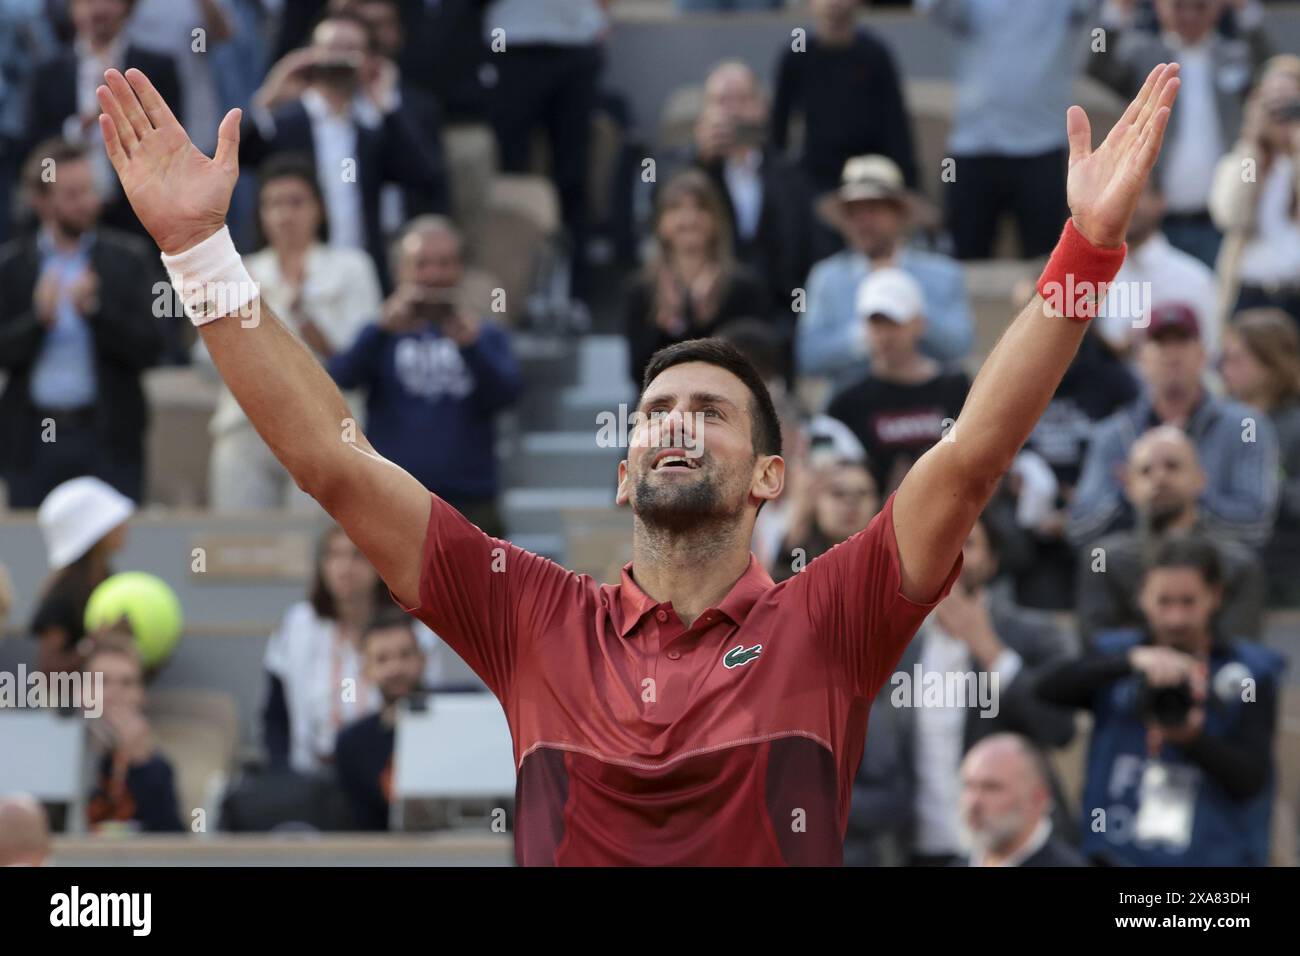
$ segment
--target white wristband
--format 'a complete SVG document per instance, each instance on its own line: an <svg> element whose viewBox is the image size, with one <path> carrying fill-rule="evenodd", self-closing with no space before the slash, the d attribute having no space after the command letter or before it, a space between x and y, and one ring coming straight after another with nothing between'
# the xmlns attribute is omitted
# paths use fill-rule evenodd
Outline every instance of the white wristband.
<svg viewBox="0 0 1300 956"><path fill-rule="evenodd" d="M221 230L188 249L174 255L161 254L173 287L181 299L187 314L196 327L230 314L242 312L259 297L259 292L234 246L227 227L223 226Z"/></svg>

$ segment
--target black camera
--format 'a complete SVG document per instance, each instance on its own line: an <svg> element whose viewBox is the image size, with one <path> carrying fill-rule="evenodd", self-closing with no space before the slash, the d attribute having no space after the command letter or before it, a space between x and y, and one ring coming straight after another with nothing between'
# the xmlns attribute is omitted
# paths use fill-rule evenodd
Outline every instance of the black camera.
<svg viewBox="0 0 1300 956"><path fill-rule="evenodd" d="M1145 721L1152 722L1167 728L1176 728L1185 725L1194 702L1191 685L1186 681L1174 685L1160 686L1152 686L1146 679L1142 677L1138 693L1138 709Z"/></svg>

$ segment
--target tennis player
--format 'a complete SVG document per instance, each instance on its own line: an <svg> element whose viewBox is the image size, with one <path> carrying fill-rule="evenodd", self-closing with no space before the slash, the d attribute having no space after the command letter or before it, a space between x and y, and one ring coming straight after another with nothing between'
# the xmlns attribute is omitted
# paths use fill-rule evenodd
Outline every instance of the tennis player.
<svg viewBox="0 0 1300 956"><path fill-rule="evenodd" d="M1179 81L1173 64L1157 66L1123 116L1096 151L1084 110L1068 110L1070 219L1030 301L983 364L953 430L918 462L870 525L775 587L748 548L758 509L781 493L784 469L777 418L761 380L737 352L709 340L683 343L657 353L649 366L628 455L618 466L616 501L634 514L633 556L617 586L600 584L484 533L372 448L351 422L349 408L310 350L261 304L223 223L238 170L239 112L224 116L214 159L200 153L143 73L109 71L97 93L106 148L133 208L162 251L165 265L222 376L268 447L373 562L401 606L431 627L474 668L500 700L511 726L517 770L516 857L521 864L838 864L870 706L919 624L955 582L967 533L1055 391L1108 284L1123 261L1127 225L1159 150Z"/></svg>

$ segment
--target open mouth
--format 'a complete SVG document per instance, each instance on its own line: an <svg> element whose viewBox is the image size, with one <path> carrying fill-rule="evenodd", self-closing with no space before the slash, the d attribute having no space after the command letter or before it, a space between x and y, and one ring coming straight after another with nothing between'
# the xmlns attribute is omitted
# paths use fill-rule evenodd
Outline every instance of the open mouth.
<svg viewBox="0 0 1300 956"><path fill-rule="evenodd" d="M698 459L689 457L680 451L669 449L658 454L651 466L651 471L683 471L696 470L699 466Z"/></svg>

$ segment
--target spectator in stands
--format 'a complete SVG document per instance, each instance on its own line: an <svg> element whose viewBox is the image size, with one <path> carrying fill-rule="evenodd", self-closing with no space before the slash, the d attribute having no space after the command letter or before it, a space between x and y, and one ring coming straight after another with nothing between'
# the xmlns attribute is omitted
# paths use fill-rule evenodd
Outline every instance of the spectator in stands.
<svg viewBox="0 0 1300 956"><path fill-rule="evenodd" d="M879 155L849 159L843 170L842 185L827 209L838 221L848 248L816 263L807 278L807 311L798 320L796 349L799 374L807 376L827 376L841 385L860 371L862 360L870 354L870 339L854 306L859 285L874 270L891 267L902 269L921 285L927 320L920 347L924 354L944 364L964 358L975 342L963 276L959 265L946 256L910 247L904 242L910 207L900 171L892 161Z"/></svg>
<svg viewBox="0 0 1300 956"><path fill-rule="evenodd" d="M1269 606L1300 607L1300 528L1300 336L1290 318L1280 310L1254 309L1239 313L1226 330L1221 370L1227 390L1233 398L1266 412L1278 437L1281 470L1279 508L1273 534L1261 555L1268 572Z"/></svg>
<svg viewBox="0 0 1300 956"><path fill-rule="evenodd" d="M179 80L182 113L185 127L195 145L208 156L215 152L217 128L225 112L219 99L216 66L212 52L232 37L235 28L231 10L231 0L134 0L126 30L130 42L141 49L169 58L175 65Z"/></svg>
<svg viewBox="0 0 1300 956"><path fill-rule="evenodd" d="M651 355L662 347L684 340L711 335L721 324L736 318L767 318L769 305L762 280L750 269L736 262L727 214L717 191L703 171L688 169L667 180L656 194L653 230L655 249L641 274L634 278L624 296L624 321L629 344L629 375L639 388L643 371Z"/></svg>
<svg viewBox="0 0 1300 956"><path fill-rule="evenodd" d="M283 155L270 158L259 174L257 202L262 249L244 260L248 271L259 286L262 297L286 326L298 333L322 362L351 346L364 327L378 316L382 299L373 261L364 251L327 245L325 206L310 158ZM209 499L214 511L275 510L286 506L316 511L315 502L296 485L252 427L228 389L221 387L211 425L213 443L209 465ZM205 367L212 367L200 339L195 351ZM354 411L361 406L353 396Z"/></svg>
<svg viewBox="0 0 1300 956"><path fill-rule="evenodd" d="M103 677L103 713L99 718L91 718L90 731L104 749L98 765L98 778L87 808L87 821L95 830L108 824L128 822L144 832L175 832L185 830L179 814L172 766L158 748L146 715L144 677L140 658L129 633L98 636L85 664L87 672Z"/></svg>
<svg viewBox="0 0 1300 956"><path fill-rule="evenodd" d="M1141 625L1139 590L1143 560L1170 534L1206 533L1199 503L1206 481L1191 440L1181 429L1166 425L1152 429L1135 441L1130 451L1124 477L1124 491L1137 517L1135 530L1113 532L1094 541L1078 563L1076 608L1080 631L1086 640L1103 631ZM1234 636L1256 639L1261 635L1266 586L1264 569L1254 551L1229 538L1215 540L1224 576L1219 624Z"/></svg>
<svg viewBox="0 0 1300 956"><path fill-rule="evenodd" d="M803 172L763 144L766 138L767 108L754 73L744 62L730 59L714 67L704 84L704 101L694 132L694 162L708 174L726 209L737 258L767 282L769 300L776 309L790 307L795 288L801 287L811 265L812 231L812 194Z"/></svg>
<svg viewBox="0 0 1300 956"><path fill-rule="evenodd" d="M396 66L377 53L368 22L350 12L329 13L313 30L311 45L289 54L274 65L256 94L241 130L240 159L245 168L255 168L274 152L299 152L312 156L323 193L331 245L369 251L382 281L387 282L381 203L381 185L392 182L404 187L407 198L415 197L411 213L445 211L449 202L439 132L419 129L414 115L403 106Z"/></svg>
<svg viewBox="0 0 1300 956"><path fill-rule="evenodd" d="M834 396L826 412L846 424L863 445L879 492L885 498L894 491L916 459L938 441L947 436L965 400L970 383L964 372L944 370L936 361L922 354L918 348L928 320L922 287L904 270L897 268L875 269L860 285L857 296L857 312L871 346L867 377Z"/></svg>
<svg viewBox="0 0 1300 956"><path fill-rule="evenodd" d="M154 53L132 42L125 27L137 0L69 0L69 10L74 31L72 46L36 66L29 85L28 124L25 146L29 152L43 141L57 137L85 146L94 174L94 184L105 205L104 221L114 227L145 235L124 197L103 146L97 119L101 111L95 92L107 69L138 69L146 74L172 110L186 124L190 118L182 111L181 90L176 64L170 57Z"/></svg>
<svg viewBox="0 0 1300 956"><path fill-rule="evenodd" d="M110 564L112 555L123 548L126 538L126 524L136 508L131 500L95 477L70 479L53 490L41 504L37 517L46 545L50 577L45 581L29 629L38 642L38 667L47 674L78 670L81 663L80 645L85 633L85 607L94 588L113 574Z"/></svg>
<svg viewBox="0 0 1300 956"><path fill-rule="evenodd" d="M489 62L495 58L488 48L483 29L485 6L484 0L441 0L437 4L404 2L400 5L405 39L399 62L403 75L436 97L449 123L466 123L484 121L487 115L487 93L485 76L494 72Z"/></svg>
<svg viewBox="0 0 1300 956"><path fill-rule="evenodd" d="M29 133L28 108L29 93L34 65L48 58L56 47L56 39L48 19L44 14L44 0L0 0L0 244L10 239L13 211L13 187L18 183Z"/></svg>
<svg viewBox="0 0 1300 956"><path fill-rule="evenodd" d="M1100 634L1082 660L1065 661L1042 675L1037 690L1047 700L1092 711L1093 725L1084 790L1083 851L1091 857L1110 857L1132 865L1234 866L1267 864L1273 793L1273 743L1279 679L1285 665L1278 653L1226 633L1214 625L1224 583L1218 552L1210 541L1193 536L1162 541L1147 566L1139 597L1145 620L1144 627Z"/></svg>
<svg viewBox="0 0 1300 956"><path fill-rule="evenodd" d="M395 727L398 704L420 690L426 660L414 632L415 620L391 606L371 621L362 635L363 673L367 682L378 689L382 698L381 709L343 728L339 733L335 748L335 765L338 779L351 807L356 830L380 831L388 829Z"/></svg>
<svg viewBox="0 0 1300 956"><path fill-rule="evenodd" d="M137 502L142 498L144 475L144 437L149 419L140 376L161 354L165 338L155 315L154 278L162 276L158 260L138 239L98 225L101 208L86 148L58 140L39 146L24 166L23 187L40 221L38 234L13 240L0 250L0 366L9 376L0 399L0 474L6 479L10 507L33 508L58 484L77 475L97 475Z"/></svg>
<svg viewBox="0 0 1300 956"><path fill-rule="evenodd" d="M808 467L798 470L792 503L794 510L785 539L772 566L772 579L778 583L801 571L809 562L866 527L879 510L882 500L870 471L863 459L837 458L827 464L810 462Z"/></svg>
<svg viewBox="0 0 1300 956"><path fill-rule="evenodd" d="M350 348L332 357L326 366L341 389L365 388L367 395L367 437L378 452L398 464L493 537L505 534L497 506L499 482L495 450L495 416L518 399L523 382L505 329L471 312L463 300L461 285L463 274L462 241L455 227L443 217L427 216L412 220L394 245L398 286L384 303L380 320L365 327Z"/></svg>
<svg viewBox="0 0 1300 956"><path fill-rule="evenodd" d="M890 158L901 169L903 178L910 187L917 181L912 139L899 74L888 47L873 33L857 26L854 0L811 0L812 30L795 36L778 61L772 117L772 141L780 151L794 150L792 130L796 120L802 118L803 142L798 151L799 161L817 191L833 190L844 164L853 156L878 153Z"/></svg>
<svg viewBox="0 0 1300 956"><path fill-rule="evenodd" d="M1001 546L987 517L980 517L963 547L963 565L958 584L925 622L899 662L873 713L886 706L898 712L879 729L872 717L863 763L868 768L880 765L874 750L897 751L896 770L907 783L906 798L910 810L896 825L857 813L858 823L866 832L889 833L903 842L903 856L914 865L947 865L960 858L959 809L961 756L975 743L998 731L1021 732L1042 746L1065 746L1074 734L1070 713L1043 703L1031 692L1039 669L1070 654L1073 646L1046 616L1017 607L994 582L998 573ZM882 799L896 784L876 777L856 780L853 801L865 807L888 803ZM963 690L962 699L934 698L933 682ZM954 683L951 674L968 678ZM899 739L884 739L892 731Z"/></svg>
<svg viewBox="0 0 1300 956"><path fill-rule="evenodd" d="M1012 733L999 733L986 738L973 746L962 760L960 810L963 841L970 849L969 866L1078 867L1089 865L1077 851L1053 834L1051 811L1053 799L1049 771L1043 755L1027 737Z"/></svg>
<svg viewBox="0 0 1300 956"><path fill-rule="evenodd" d="M1095 321L1024 448L1046 463L1056 481L1055 493L1047 511L1021 529L1028 559L1014 570L1017 599L1028 607L1060 610L1071 607L1074 602L1076 553L1066 537L1069 510L1095 424L1136 399L1139 393L1137 381L1129 368L1101 337L1101 328Z"/></svg>
<svg viewBox="0 0 1300 956"><path fill-rule="evenodd" d="M1249 99L1240 138L1229 153L1220 160L1214 176L1209 205L1216 224L1231 238L1219 263L1228 292L1235 290L1235 310L1271 306L1283 309L1300 324L1300 212L1297 207L1300 173L1300 57L1285 55L1270 59Z"/></svg>
<svg viewBox="0 0 1300 956"><path fill-rule="evenodd" d="M332 526L320 536L309 599L291 605L268 644L264 664L268 679L268 696L262 717L264 743L270 764L304 773L314 771L331 760L338 730L375 709L372 687L363 672L360 650L361 634L378 609L390 603L385 586L364 556L338 526Z"/></svg>
<svg viewBox="0 0 1300 956"><path fill-rule="evenodd" d="M1216 30L1227 0L1156 0L1157 33L1132 29L1135 0L1107 0L1101 20L1106 36L1106 50L1089 56L1087 72L1126 99L1136 93L1150 70L1159 63L1180 63L1180 110L1171 114L1163 148L1153 176L1164 195L1168 210L1163 229L1171 244L1214 267L1221 235L1211 219L1209 204L1216 163L1236 139L1242 124L1244 97L1255 72L1267 57L1269 45L1263 23L1263 7L1255 0L1238 4L1237 23L1241 36L1230 38Z"/></svg>
<svg viewBox="0 0 1300 956"><path fill-rule="evenodd" d="M41 803L28 794L0 794L0 867L25 867L44 866L48 861L52 852L47 815Z"/></svg>
<svg viewBox="0 0 1300 956"><path fill-rule="evenodd" d="M1073 543L1084 546L1109 530L1132 526L1132 515L1123 498L1120 477L1131 447L1139 435L1161 424L1173 425L1185 431L1193 443L1207 480L1200 504L1205 527L1217 537L1222 535L1256 548L1265 543L1272 529L1278 496L1278 445L1272 423L1249 407L1209 392L1202 381L1206 356L1193 310L1176 303L1154 306L1138 352L1138 368L1146 393L1096 426L1071 506L1068 536Z"/></svg>
<svg viewBox="0 0 1300 956"><path fill-rule="evenodd" d="M412 123L441 154L444 123L442 111L435 96L422 85L412 81L399 63L406 43L399 0L331 0L330 11L347 11L367 24L372 38L372 46L365 69L369 73L393 73L396 77L392 82L397 91L399 107ZM380 218L384 235L390 236L396 233L407 220L417 213L432 212L440 197L429 196L418 190L405 190L397 183L386 183L381 190ZM450 181L444 198L450 204Z"/></svg>
<svg viewBox="0 0 1300 956"><path fill-rule="evenodd" d="M532 169L534 133L539 126L545 129L551 157L551 174L558 192L563 221L569 237L573 269L573 291L579 298L585 295L585 250L587 238L587 183L592 119L603 61L601 44L609 28L606 11L611 0L491 0L484 15L485 39L493 55L489 58L496 71L496 82L489 95L489 110L499 146L501 171L524 174Z"/></svg>
<svg viewBox="0 0 1300 956"><path fill-rule="evenodd" d="M1136 206L1127 237L1127 254L1099 310L1094 326L1110 348L1127 357L1149 320L1151 307L1170 302L1181 302L1194 310L1208 356L1217 357L1220 344L1218 317L1219 289L1215 273L1197 258L1173 246L1160 229L1165 213L1165 201L1154 178L1149 180Z"/></svg>
<svg viewBox="0 0 1300 956"><path fill-rule="evenodd" d="M955 36L958 50L953 84L956 92L955 114L947 149L956 166L943 178L948 226L958 259L990 259L1001 215L1009 212L1015 219L1022 258L1031 258L1051 253L1067 213L1065 186L1067 146L1062 116L1069 106L1085 50L1083 29L1097 5L1096 0L1055 0L1049 3L1008 4L994 0L915 0L915 5Z"/></svg>

